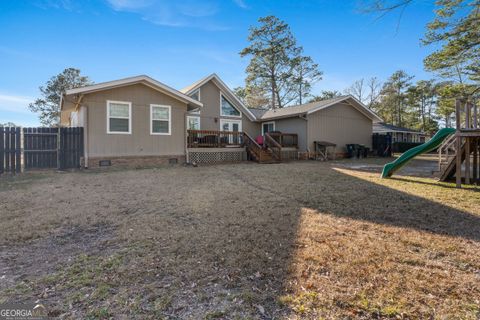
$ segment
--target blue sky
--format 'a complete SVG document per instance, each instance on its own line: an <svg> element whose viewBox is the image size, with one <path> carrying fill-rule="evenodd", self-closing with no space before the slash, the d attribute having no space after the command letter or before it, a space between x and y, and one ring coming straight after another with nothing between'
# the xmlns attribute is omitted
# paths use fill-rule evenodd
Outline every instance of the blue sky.
<svg viewBox="0 0 480 320"><path fill-rule="evenodd" d="M433 49L419 45L427 24L433 17L433 1L418 0L415 5L405 10L399 25L398 12L377 20L375 16L361 13L361 0L316 0L294 1L269 0L108 0L0 0L0 123L9 121L26 126L38 125L37 115L30 113L26 106L39 95L38 87L66 67L76 67L97 83L145 73L162 82L179 89L213 72L217 73L232 87L242 85L248 60L237 53L246 46L249 26L254 25L259 17L272 14L286 21L307 54L313 57L324 73L324 79L313 88L315 92L334 89L342 91L358 78L376 76L383 80L396 70L402 69L419 79L433 77L423 70L422 60Z"/></svg>

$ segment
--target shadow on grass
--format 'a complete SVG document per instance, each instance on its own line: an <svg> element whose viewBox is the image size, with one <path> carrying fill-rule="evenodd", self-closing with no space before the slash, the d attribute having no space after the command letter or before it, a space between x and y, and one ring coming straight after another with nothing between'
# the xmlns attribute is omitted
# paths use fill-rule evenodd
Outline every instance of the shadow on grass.
<svg viewBox="0 0 480 320"><path fill-rule="evenodd" d="M480 240L480 216L450 207L441 203L410 194L353 176L356 171L342 169L343 172L336 170L333 174L337 183L337 191L343 203L335 205L327 205L328 212L335 215L399 227L427 231L442 235L457 237L478 241ZM450 189L450 186L396 177L390 180L412 184L412 187L419 184L431 187L437 187ZM419 186L419 192L429 192ZM469 189L469 191L475 191L471 196L476 196L476 189ZM352 175L347 173L351 171Z"/></svg>
<svg viewBox="0 0 480 320"><path fill-rule="evenodd" d="M429 182L411 179L403 177L391 177L390 180L394 180L408 183L417 184L422 184L424 185L437 187L451 189L456 189L458 188L454 185L451 184L455 182L450 182L450 184L448 184L444 182ZM473 185L471 188L469 187L463 189L474 192L480 192L480 188L475 188Z"/></svg>
<svg viewBox="0 0 480 320"><path fill-rule="evenodd" d="M237 175L232 172L232 177L238 185L245 183L247 188L257 189L258 198L249 198L249 205L244 207L247 224L242 225L227 238L238 239L229 252L230 258L238 262L228 266L233 269L240 267L244 275L251 275L261 270L262 276L258 281L263 284L258 288L273 288L272 292L256 303L266 306L269 315L275 315L276 302L293 284L289 277L296 251L302 244L298 239L302 229L301 214L304 209L313 209L323 214L383 225L427 232L431 234L461 238L480 242L480 217L422 197L413 195L348 174L348 170L339 171L328 167L317 171L302 170L303 164L298 163L298 167L286 166L266 167L260 174L256 173ZM255 211L263 201L268 210L262 211ZM315 163L309 163L304 166L315 166ZM322 238L322 234L312 236ZM218 238L219 243L226 240ZM434 183L429 187L438 187ZM312 262L305 261L305 266Z"/></svg>

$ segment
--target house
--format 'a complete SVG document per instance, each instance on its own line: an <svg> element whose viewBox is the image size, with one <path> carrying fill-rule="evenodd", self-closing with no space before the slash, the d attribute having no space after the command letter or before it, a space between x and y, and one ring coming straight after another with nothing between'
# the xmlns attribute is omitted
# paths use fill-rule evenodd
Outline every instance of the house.
<svg viewBox="0 0 480 320"><path fill-rule="evenodd" d="M186 133L185 126L185 115L189 111L204 107L202 103L166 85L147 76L137 76L129 78L97 84L71 90L67 90L61 101L61 125L84 127L84 158L86 167L95 167L101 165L121 165L125 164L142 166L147 165L155 165L170 162L184 162Z"/></svg>
<svg viewBox="0 0 480 320"><path fill-rule="evenodd" d="M405 142L422 143L427 142L430 136L428 134L410 129L389 124L382 122L378 122L373 124L373 133L376 134L385 135L389 134L392 138L392 142Z"/></svg>
<svg viewBox="0 0 480 320"><path fill-rule="evenodd" d="M314 151L314 141L326 141L337 144L337 153L344 153L346 144L361 144L371 148L372 132L372 125L374 121L381 121L381 119L364 105L352 96L342 96L331 99L278 109L271 110L257 111L257 119L261 124L261 133L272 131L288 132L298 134L298 149L304 151Z"/></svg>
<svg viewBox="0 0 480 320"><path fill-rule="evenodd" d="M84 158L85 168L107 165L124 165L144 166L168 163L241 161L248 158L263 162L281 160L281 154L303 151L313 151L315 141L328 141L336 144L338 153L342 153L347 142L371 146L372 122L382 120L352 96L345 96L323 101L275 110L249 109L215 73L181 90L177 90L144 75L67 90L61 101L61 126L84 126ZM265 143L261 146L255 138L261 135L265 137Z"/></svg>

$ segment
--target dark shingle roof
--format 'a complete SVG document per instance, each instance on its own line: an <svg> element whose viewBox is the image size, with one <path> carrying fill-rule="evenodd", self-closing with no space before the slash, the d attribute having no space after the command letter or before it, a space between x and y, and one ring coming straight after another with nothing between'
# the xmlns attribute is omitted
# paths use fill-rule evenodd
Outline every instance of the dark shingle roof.
<svg viewBox="0 0 480 320"><path fill-rule="evenodd" d="M342 96L320 101L313 102L300 105L293 106L276 109L270 109L263 113L261 117L262 120L275 119L275 118L288 117L304 114L314 109L329 105L338 102L340 102L350 97L348 96Z"/></svg>
<svg viewBox="0 0 480 320"><path fill-rule="evenodd" d="M269 110L267 109L253 108L249 108L249 110L250 110L252 114L254 114L257 119L260 119L263 115L264 114Z"/></svg>
<svg viewBox="0 0 480 320"><path fill-rule="evenodd" d="M391 124L389 124L382 122L378 122L373 124L373 132L395 132L393 131L400 132L409 132L422 134L422 132L403 127L396 126Z"/></svg>

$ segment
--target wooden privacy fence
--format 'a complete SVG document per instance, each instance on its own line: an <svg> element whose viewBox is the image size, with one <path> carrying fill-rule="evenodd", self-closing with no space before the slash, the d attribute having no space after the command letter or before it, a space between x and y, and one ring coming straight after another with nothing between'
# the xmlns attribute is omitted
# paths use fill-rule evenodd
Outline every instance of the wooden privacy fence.
<svg viewBox="0 0 480 320"><path fill-rule="evenodd" d="M24 167L26 170L34 168L57 168L57 150L58 128L23 128L24 146Z"/></svg>
<svg viewBox="0 0 480 320"><path fill-rule="evenodd" d="M21 133L20 128L8 127L0 127L0 174L6 171L14 173L19 173L21 170Z"/></svg>
<svg viewBox="0 0 480 320"><path fill-rule="evenodd" d="M20 172L22 167L26 170L32 169L53 168L59 169L80 168L80 161L84 154L83 145L83 128L79 127L73 128L22 128L6 128L0 127L0 173L7 172L16 173Z"/></svg>

